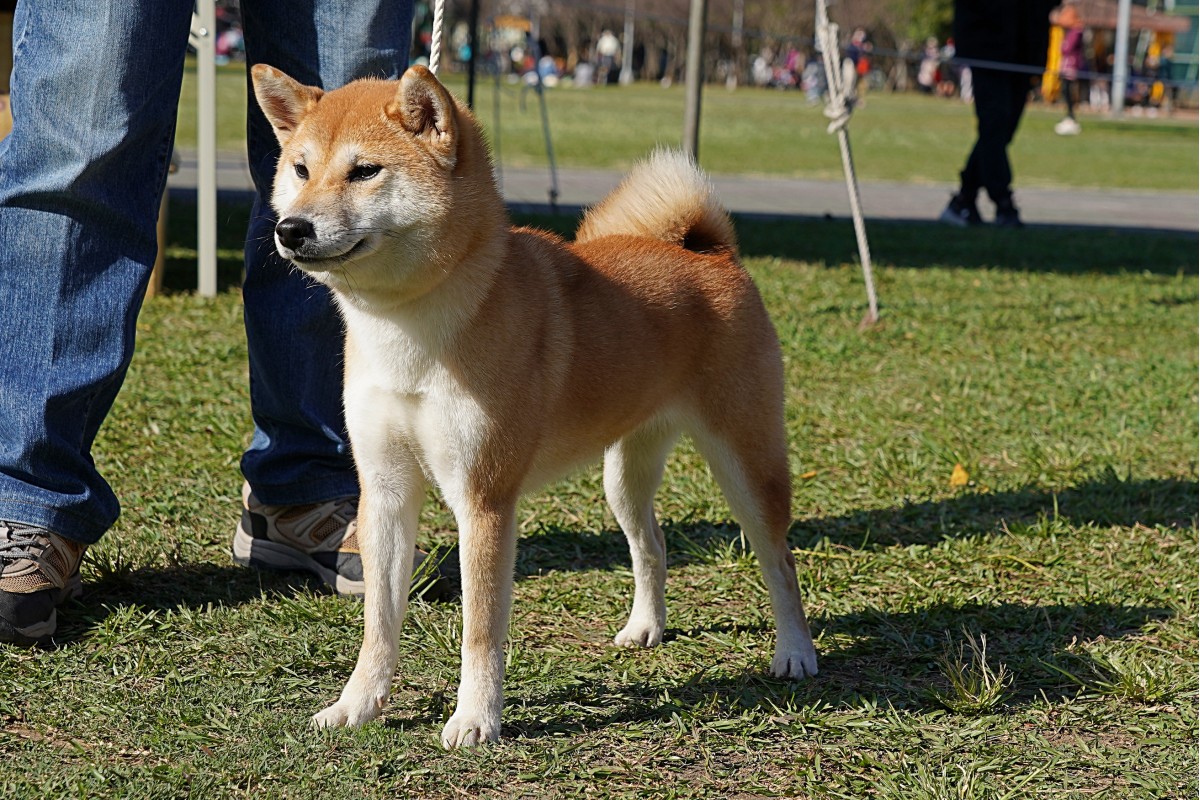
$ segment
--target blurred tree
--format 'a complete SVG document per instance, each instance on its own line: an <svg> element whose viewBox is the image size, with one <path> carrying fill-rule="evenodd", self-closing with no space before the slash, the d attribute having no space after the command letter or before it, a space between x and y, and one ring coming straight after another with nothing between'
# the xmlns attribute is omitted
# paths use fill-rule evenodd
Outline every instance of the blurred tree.
<svg viewBox="0 0 1200 800"><path fill-rule="evenodd" d="M943 43L950 34L953 18L953 0L892 0L887 4L893 7L897 23L905 19L904 28L907 40L915 44L933 36Z"/></svg>

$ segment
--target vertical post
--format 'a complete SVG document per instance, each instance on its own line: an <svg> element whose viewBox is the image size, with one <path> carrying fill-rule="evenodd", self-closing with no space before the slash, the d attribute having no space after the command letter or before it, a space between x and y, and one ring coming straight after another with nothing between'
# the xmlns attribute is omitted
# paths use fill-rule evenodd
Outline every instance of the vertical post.
<svg viewBox="0 0 1200 800"><path fill-rule="evenodd" d="M198 107L197 121L198 161L198 218L197 222L198 262L198 291L201 296L216 296L216 217L216 126L215 71L215 0L197 0L198 25L194 32L194 43L197 49Z"/></svg>
<svg viewBox="0 0 1200 800"><path fill-rule="evenodd" d="M740 82L746 61L743 55L744 41L743 35L744 29L744 0L734 0L731 43L733 50L733 67L727 80L727 88L735 88Z"/></svg>
<svg viewBox="0 0 1200 800"><path fill-rule="evenodd" d="M1111 112L1113 116L1120 116L1123 112L1128 75L1131 0L1120 0L1118 8L1118 15L1115 46L1113 78L1111 93Z"/></svg>
<svg viewBox="0 0 1200 800"><path fill-rule="evenodd" d="M628 85L632 83L634 79L632 66L634 42L634 22L635 0L627 0L625 14L622 49L622 64L619 76L619 84Z"/></svg>
<svg viewBox="0 0 1200 800"><path fill-rule="evenodd" d="M557 198L559 194L556 165L549 124L547 107L545 97L545 88L539 65L542 54L540 47L540 12L536 3L531 3L530 20L530 46L534 55L534 73L536 78L535 89L539 102L539 106L550 172L550 186L548 190L549 200L552 213L557 214Z"/></svg>
<svg viewBox="0 0 1200 800"><path fill-rule="evenodd" d="M703 45L706 23L707 0L691 0L689 20L687 58L685 74L686 78L686 99L683 135L683 147L695 160L698 156L699 123L703 77Z"/></svg>
<svg viewBox="0 0 1200 800"><path fill-rule="evenodd" d="M468 31L470 56L468 66L468 107L474 109L475 92L478 56L480 0L471 0L469 12Z"/></svg>

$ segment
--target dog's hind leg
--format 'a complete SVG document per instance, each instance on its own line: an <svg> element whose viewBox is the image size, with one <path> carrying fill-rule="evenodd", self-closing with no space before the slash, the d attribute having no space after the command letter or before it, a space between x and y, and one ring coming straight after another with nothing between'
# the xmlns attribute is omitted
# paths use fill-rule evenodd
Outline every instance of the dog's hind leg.
<svg viewBox="0 0 1200 800"><path fill-rule="evenodd" d="M665 626L666 610L665 601L666 557L664 537L655 517L653 499L662 477L665 460L677 436L676 431L656 421L633 432L609 447L604 459L604 484L607 500L629 543L634 577L634 597L629 620L613 641L619 645L650 647L661 643Z"/></svg>
<svg viewBox="0 0 1200 800"><path fill-rule="evenodd" d="M775 421L776 414L761 415L761 409L724 408L721 413L718 425L702 425L690 431L698 449L708 462L735 516L756 554L769 593L777 630L776 647L770 670L773 676L797 679L817 674L817 658L799 592L794 559L787 542L787 533L791 523L790 500L790 478L782 420Z"/></svg>
<svg viewBox="0 0 1200 800"><path fill-rule="evenodd" d="M505 664L504 645L507 636L512 597L516 542L515 497L506 501L456 502L448 497L459 526L463 613L462 669L456 710L444 727L441 738L444 747L473 746L497 740L500 734Z"/></svg>
<svg viewBox="0 0 1200 800"><path fill-rule="evenodd" d="M419 514L425 495L426 483L415 461L404 463L397 459L394 470L386 476L360 474L362 493L358 508L357 529L364 574L364 637L356 666L338 701L312 718L315 727L358 726L377 717L386 703L398 658L398 634L405 615L410 587Z"/></svg>

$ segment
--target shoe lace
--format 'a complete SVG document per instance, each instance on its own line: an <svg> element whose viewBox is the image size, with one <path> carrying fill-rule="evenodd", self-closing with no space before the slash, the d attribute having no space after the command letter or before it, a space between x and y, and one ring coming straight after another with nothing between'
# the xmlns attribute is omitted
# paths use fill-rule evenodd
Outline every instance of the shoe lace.
<svg viewBox="0 0 1200 800"><path fill-rule="evenodd" d="M7 562L23 560L37 560L51 545L46 529L21 523L0 520L0 562Z"/></svg>
<svg viewBox="0 0 1200 800"><path fill-rule="evenodd" d="M347 497L323 502L294 507L287 513L287 524L296 537L309 538L318 543L326 541L333 535L345 536L350 525L357 518L358 497Z"/></svg>

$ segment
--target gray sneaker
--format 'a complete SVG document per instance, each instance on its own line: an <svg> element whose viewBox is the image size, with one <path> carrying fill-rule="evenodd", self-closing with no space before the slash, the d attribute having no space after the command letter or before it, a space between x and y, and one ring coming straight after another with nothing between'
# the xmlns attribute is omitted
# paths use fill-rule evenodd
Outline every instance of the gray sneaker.
<svg viewBox="0 0 1200 800"><path fill-rule="evenodd" d="M982 218L974 201L966 201L959 195L954 195L939 216L938 221L944 224L962 228L978 226L982 224Z"/></svg>
<svg viewBox="0 0 1200 800"><path fill-rule="evenodd" d="M0 641L25 646L49 643L57 628L57 607L68 600L79 597L82 591L79 567L86 547L43 528L21 523L0 520Z"/></svg>
<svg viewBox="0 0 1200 800"><path fill-rule="evenodd" d="M232 546L233 560L239 564L280 571L304 571L314 574L337 593L362 597L364 593L362 565L357 536L357 497L340 498L322 503L299 505L267 505L258 500L247 482L243 487L243 512ZM413 561L415 574L427 555L418 550Z"/></svg>

